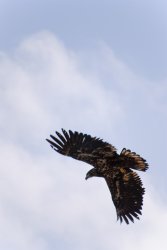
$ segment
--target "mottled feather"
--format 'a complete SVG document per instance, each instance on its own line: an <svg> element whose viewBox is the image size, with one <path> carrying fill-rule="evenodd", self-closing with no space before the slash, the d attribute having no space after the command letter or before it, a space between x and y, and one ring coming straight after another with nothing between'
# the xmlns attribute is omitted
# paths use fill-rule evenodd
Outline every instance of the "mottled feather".
<svg viewBox="0 0 167 250"><path fill-rule="evenodd" d="M56 134L58 135L59 139L52 135L49 136L53 139L52 140L46 139L50 144L53 149L61 154L65 155L70 156L75 159L84 161L85 162L94 166L96 166L96 160L103 156L107 155L111 157L115 154L116 154L116 150L115 147L108 143L100 139L95 137L91 137L90 135L85 134L76 132L72 132L70 129L68 134L63 128L62 130L64 137L59 133L57 131Z"/></svg>
<svg viewBox="0 0 167 250"><path fill-rule="evenodd" d="M145 192L142 182L139 176L132 169L136 170L145 171L148 169L148 162L139 155L127 149L123 148L120 154L116 153L116 149L113 145L103 141L102 139L98 138L85 134L71 131L67 132L66 130L62 129L62 133L56 132L56 136L50 135L51 139L46 139L54 150L63 155L69 156L75 159L80 160L92 165L94 168L89 171L86 176L86 180L87 179L94 176L101 177L105 179L111 193L112 199L116 209L117 217L122 223L123 219L129 225L129 221L134 222L134 218L139 219L139 214L140 216L143 204L143 196Z"/></svg>
<svg viewBox="0 0 167 250"><path fill-rule="evenodd" d="M120 219L121 223L123 219L124 219L127 224L129 224L129 220L133 222L134 222L134 217L138 219L139 219L139 213L141 216L141 212L143 203L143 197L145 190L143 187L142 183L139 176L136 173L129 169L118 168L113 170L113 172L110 172L105 179L111 193L113 202L116 208L117 215L117 219Z"/></svg>

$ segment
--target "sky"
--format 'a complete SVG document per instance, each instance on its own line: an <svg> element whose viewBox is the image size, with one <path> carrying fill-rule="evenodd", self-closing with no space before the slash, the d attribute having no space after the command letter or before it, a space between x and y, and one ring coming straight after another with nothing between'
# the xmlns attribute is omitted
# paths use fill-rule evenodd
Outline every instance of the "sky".
<svg viewBox="0 0 167 250"><path fill-rule="evenodd" d="M28 0L0 0L0 29L1 33L0 46L0 148L1 152L0 165L0 248L6 250L51 250L55 249L66 250L90 249L94 250L109 249L118 250L123 249L127 250L166 249L167 200L166 195L167 161L166 157L167 147L167 47L167 1L129 1L103 0L105 1L47 0L36 1ZM108 189L104 181L98 177L85 181L86 172L90 169L89 165L55 153L44 140L56 130L60 132L61 128L82 132L99 137L113 144L120 152L124 146L136 152L148 161L150 168L146 173L139 173L143 181L146 192L144 199L143 214L139 220L127 226L116 221L116 212Z"/></svg>

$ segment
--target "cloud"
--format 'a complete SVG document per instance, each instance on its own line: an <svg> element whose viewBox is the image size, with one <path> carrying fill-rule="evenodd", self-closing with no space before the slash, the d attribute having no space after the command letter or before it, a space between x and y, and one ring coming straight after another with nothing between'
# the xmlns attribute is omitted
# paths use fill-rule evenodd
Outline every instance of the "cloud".
<svg viewBox="0 0 167 250"><path fill-rule="evenodd" d="M13 129L10 130L12 138L16 134L23 137L30 132L36 134L43 133L53 124L54 128L64 126L81 129L93 127L112 127L117 117L121 117L122 108L111 91L106 91L104 87L93 79L93 76L84 76L82 72L78 67L77 59L74 52L68 51L59 40L49 33L43 33L34 36L24 41L17 50L12 57L7 55L2 57L1 64L1 98L3 102L2 112L4 120L8 121L13 120ZM104 122L108 116L113 117L113 121ZM6 132L7 128L4 124L1 124L3 130Z"/></svg>
<svg viewBox="0 0 167 250"><path fill-rule="evenodd" d="M130 128L130 113L134 113L131 102L142 93L144 105L146 101L149 83L143 86L140 85L140 79L132 73L128 67L115 56L112 50L103 46L104 50L97 52L95 68L91 72L91 65L89 61L89 68L83 67L82 56L69 49L51 33L43 32L32 36L24 40L12 54L0 53L0 96L2 104L0 108L1 114L0 126L1 130L0 142L1 154L0 172L1 179L0 198L1 202L0 213L0 245L2 249L60 249L129 249L154 249L165 244L165 231L160 230L163 226L161 222L167 223L166 205L161 203L161 197L156 204L157 191L148 189L152 184L148 177L144 181L148 191L145 198L144 211L141 221L127 227L116 222L116 214L106 185L103 180L95 178L87 182L83 179L90 166L55 154L44 141L45 137L51 132L62 127L85 132L105 137L113 135L114 140L120 141L127 136L128 140L133 140L132 135L120 133L120 125L127 121ZM104 84L103 78L107 73L111 85ZM91 55L85 55L88 59L92 60ZM134 102L134 106L140 108Z"/></svg>

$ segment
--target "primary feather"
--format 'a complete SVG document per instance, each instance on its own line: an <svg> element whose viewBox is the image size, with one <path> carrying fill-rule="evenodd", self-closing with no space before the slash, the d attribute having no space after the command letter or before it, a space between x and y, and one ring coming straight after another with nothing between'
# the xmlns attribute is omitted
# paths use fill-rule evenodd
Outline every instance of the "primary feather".
<svg viewBox="0 0 167 250"><path fill-rule="evenodd" d="M52 140L46 139L50 144L52 148L60 154L69 156L75 159L83 161L93 166L93 168L87 173L86 178L87 179L94 176L102 177L105 179L111 193L112 199L116 209L117 217L122 223L123 219L129 225L129 220L134 222L134 218L139 219L139 213L141 216L141 212L143 203L143 197L145 190L143 186L142 182L139 176L132 169L143 171L145 171L148 169L148 165L145 159L144 159L139 155L124 148L119 155L116 151L116 148L112 145L106 142L101 139L85 134L71 131L67 132L66 130L62 129L62 134L56 132L57 137L50 135Z"/></svg>

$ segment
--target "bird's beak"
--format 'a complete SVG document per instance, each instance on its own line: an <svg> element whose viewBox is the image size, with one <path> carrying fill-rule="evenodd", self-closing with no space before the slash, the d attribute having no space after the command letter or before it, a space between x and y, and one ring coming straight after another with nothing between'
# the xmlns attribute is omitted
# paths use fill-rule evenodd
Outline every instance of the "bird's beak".
<svg viewBox="0 0 167 250"><path fill-rule="evenodd" d="M90 177L88 176L86 176L85 179L86 180Z"/></svg>

